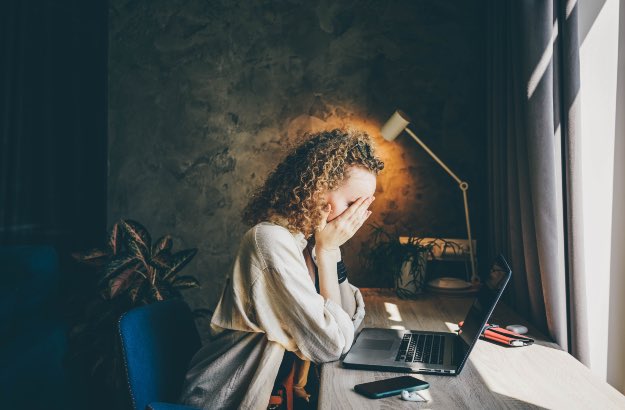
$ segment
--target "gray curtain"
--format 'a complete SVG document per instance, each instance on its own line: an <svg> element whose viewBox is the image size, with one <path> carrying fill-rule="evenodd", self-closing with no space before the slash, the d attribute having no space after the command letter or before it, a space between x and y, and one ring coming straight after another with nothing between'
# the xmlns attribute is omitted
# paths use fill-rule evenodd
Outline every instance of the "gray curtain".
<svg viewBox="0 0 625 410"><path fill-rule="evenodd" d="M500 252L509 257L514 277L506 299L514 308L584 363L588 363L588 352L583 281L581 194L576 188L579 179L579 108L578 104L579 78L579 44L577 30L577 6L557 1L492 1L488 3L487 60L489 191L489 227L491 242L489 252L495 254Z"/></svg>
<svg viewBox="0 0 625 410"><path fill-rule="evenodd" d="M106 2L83 2L75 0L48 0L20 1L3 2L0 22L0 245L47 244L55 246L65 264L70 252L101 243L106 234L107 116L107 39L108 7Z"/></svg>

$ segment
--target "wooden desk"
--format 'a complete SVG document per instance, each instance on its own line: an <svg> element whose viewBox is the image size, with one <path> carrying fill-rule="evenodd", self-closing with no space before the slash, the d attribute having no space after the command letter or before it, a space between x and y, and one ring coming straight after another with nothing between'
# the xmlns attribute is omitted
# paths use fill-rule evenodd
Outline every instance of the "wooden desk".
<svg viewBox="0 0 625 410"><path fill-rule="evenodd" d="M457 408L484 409L518 408L581 409L625 409L625 396L594 375L583 365L522 320L509 309L500 303L490 322L501 324L522 323L530 329L529 335L537 341L533 346L510 348L480 340L473 350L466 365L459 376L414 375L429 382L431 387L422 394L431 401L419 403L403 401L397 396L374 400L359 395L352 389L355 384L402 375L392 372L345 369L338 361L322 365L318 408L322 410L331 409L453 409ZM418 300L403 300L387 289L361 289L365 300L367 314L363 326L391 328L397 326L417 330L451 331L457 328L454 324L463 319L473 298L455 298L427 295Z"/></svg>

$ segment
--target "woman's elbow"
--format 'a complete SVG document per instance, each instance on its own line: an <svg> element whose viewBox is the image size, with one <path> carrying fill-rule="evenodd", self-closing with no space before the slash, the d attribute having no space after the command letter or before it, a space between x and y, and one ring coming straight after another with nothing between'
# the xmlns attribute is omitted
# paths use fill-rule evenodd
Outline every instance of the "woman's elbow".
<svg viewBox="0 0 625 410"><path fill-rule="evenodd" d="M313 363L320 364L327 363L339 360L342 355L342 349L332 350L327 350L325 348L323 352L318 352L312 355L310 359Z"/></svg>
<svg viewBox="0 0 625 410"><path fill-rule="evenodd" d="M331 340L320 341L318 345L318 349L313 349L316 350L312 353L311 361L318 363L325 363L339 360L342 356L349 351L353 342L353 335L340 335L340 336Z"/></svg>

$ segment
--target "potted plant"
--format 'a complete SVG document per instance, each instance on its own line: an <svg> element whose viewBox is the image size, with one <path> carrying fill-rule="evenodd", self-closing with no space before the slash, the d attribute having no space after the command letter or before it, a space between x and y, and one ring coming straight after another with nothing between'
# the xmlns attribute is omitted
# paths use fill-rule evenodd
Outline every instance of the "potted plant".
<svg viewBox="0 0 625 410"><path fill-rule="evenodd" d="M428 260L435 259L435 254L445 254L450 251L457 253L460 248L458 244L444 239L400 235L397 230L392 233L378 225L372 225L372 241L366 256L366 266L373 271L389 275L398 295L403 298L415 298L424 291L427 280L427 268Z"/></svg>
<svg viewBox="0 0 625 410"><path fill-rule="evenodd" d="M73 365L79 362L82 367L81 374L86 372L99 399L104 401L124 395L116 394L124 388L125 380L121 358L120 344L116 329L118 319L125 312L136 307L171 298L184 298L180 290L199 287L200 283L192 276L178 274L190 262L197 253L197 249L188 249L175 252L171 251L173 243L171 235L166 235L153 242L146 228L138 222L131 220L120 220L114 224L108 235L106 245L102 248L71 254L76 260L92 267L94 289L86 296L86 306L77 322L69 332L70 352L67 359ZM210 313L207 309L195 309L195 316L204 316Z"/></svg>
<svg viewBox="0 0 625 410"><path fill-rule="evenodd" d="M101 249L95 249L82 253L75 253L71 255L78 261L96 267L99 278L98 285L101 297L106 300L118 297L127 297L133 306L139 306L173 297L182 298L180 290L199 287L199 283L193 276L178 276L179 271L190 262L197 253L197 249L189 249L172 253L172 239L170 235L165 235L152 244L151 236L143 225L135 221L129 220L121 220L114 224L108 236L106 246Z"/></svg>

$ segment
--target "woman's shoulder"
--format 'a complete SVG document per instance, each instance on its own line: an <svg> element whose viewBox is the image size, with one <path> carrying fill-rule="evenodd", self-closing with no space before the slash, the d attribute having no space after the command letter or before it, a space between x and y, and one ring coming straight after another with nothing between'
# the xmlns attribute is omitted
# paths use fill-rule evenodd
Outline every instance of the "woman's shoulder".
<svg viewBox="0 0 625 410"><path fill-rule="evenodd" d="M259 241L263 242L267 241L272 242L281 241L304 243L305 239L303 234L290 232L286 227L276 223L267 221L263 221L249 229L245 236L258 242Z"/></svg>
<svg viewBox="0 0 625 410"><path fill-rule="evenodd" d="M258 234L267 234L288 235L292 235L290 231L285 227L279 224L273 222L267 221L263 221L254 226L249 230L254 230Z"/></svg>
<svg viewBox="0 0 625 410"><path fill-rule="evenodd" d="M276 260L276 257L284 256L285 253L292 253L300 254L306 245L306 240L303 234L290 232L287 228L275 223L266 221L268 222L261 222L249 229L244 236L244 242L262 256L267 262Z"/></svg>

